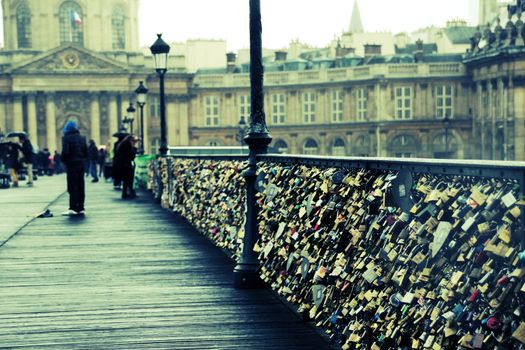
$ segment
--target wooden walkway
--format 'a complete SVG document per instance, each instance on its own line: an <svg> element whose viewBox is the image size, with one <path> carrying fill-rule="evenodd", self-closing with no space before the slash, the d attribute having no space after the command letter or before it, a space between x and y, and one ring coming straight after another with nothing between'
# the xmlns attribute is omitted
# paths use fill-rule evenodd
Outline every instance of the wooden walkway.
<svg viewBox="0 0 525 350"><path fill-rule="evenodd" d="M87 216L83 219L58 216L67 207L67 193L49 205L56 217L34 219L26 224L16 226L0 225L4 236L10 237L0 249L0 349L300 349L327 349L327 345L315 332L280 303L270 291L237 290L232 287L232 262L220 251L186 224L152 202L147 193L134 201L123 201L108 183L88 184L86 206ZM65 187L65 176L38 180L35 188L0 190L0 222L9 222L6 205L22 194L39 198L39 202L23 206L26 212L32 208L34 213L42 209L42 198L49 192L49 203L57 196L47 188ZM13 215L20 211L15 204L11 209ZM6 228L15 229L11 234Z"/></svg>

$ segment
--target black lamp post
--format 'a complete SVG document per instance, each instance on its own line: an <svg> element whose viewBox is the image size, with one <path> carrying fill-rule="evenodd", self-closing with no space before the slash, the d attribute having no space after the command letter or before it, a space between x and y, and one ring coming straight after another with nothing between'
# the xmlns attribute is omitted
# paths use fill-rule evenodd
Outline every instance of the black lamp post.
<svg viewBox="0 0 525 350"><path fill-rule="evenodd" d="M161 35L163 34L157 34L158 37L154 44L150 48L152 54L154 59L156 71L159 77L160 81L160 126L161 130L160 141L160 146L159 151L160 155L166 155L168 149L167 145L166 128L165 98L164 85L164 76L167 71L168 54L170 50L170 46L162 40Z"/></svg>
<svg viewBox="0 0 525 350"><path fill-rule="evenodd" d="M448 146L449 141L449 137L448 132L449 134L449 129L451 121L449 116L448 115L444 115L446 116L443 119L443 123L445 131L445 154L446 158L449 158L449 144Z"/></svg>
<svg viewBox="0 0 525 350"><path fill-rule="evenodd" d="M136 110L134 107L132 102L130 102L130 104L128 108L126 110L127 114L126 118L123 119L123 123L128 124L130 124L130 134L133 134L133 125L135 118L135 114Z"/></svg>
<svg viewBox="0 0 525 350"><path fill-rule="evenodd" d="M246 183L246 220L244 230L244 235L240 259L234 269L234 286L240 288L257 288L263 286L257 273L259 265L257 256L253 249L258 237L258 208L256 204L256 191L255 187L257 174L257 155L266 153L272 139L266 126L264 108L264 101L262 51L262 29L260 5L260 0L250 0L250 57L251 109L250 121L247 134L244 139L249 148L248 166L242 174Z"/></svg>
<svg viewBox="0 0 525 350"><path fill-rule="evenodd" d="M143 85L143 81L140 81L139 85L135 91L135 93L137 97L137 103L140 109L140 137L141 141L140 145L139 154L144 154L144 138L145 134L144 129L144 117L143 110L144 106L146 103L146 96L148 92L148 89Z"/></svg>
<svg viewBox="0 0 525 350"><path fill-rule="evenodd" d="M244 116L241 116L241 117L238 124L238 132L236 136L237 140L240 144L240 146L244 146L245 145L244 138L246 134L246 121Z"/></svg>

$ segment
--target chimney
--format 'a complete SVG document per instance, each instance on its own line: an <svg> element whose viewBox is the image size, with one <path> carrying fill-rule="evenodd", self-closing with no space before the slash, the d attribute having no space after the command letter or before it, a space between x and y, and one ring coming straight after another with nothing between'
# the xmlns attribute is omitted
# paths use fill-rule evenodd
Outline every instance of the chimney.
<svg viewBox="0 0 525 350"><path fill-rule="evenodd" d="M284 63L286 61L287 57L287 52L285 51L275 51L275 62L280 63Z"/></svg>
<svg viewBox="0 0 525 350"><path fill-rule="evenodd" d="M343 57L349 54L351 54L355 53L355 49L353 48L342 47L338 46L337 48L336 46L336 57Z"/></svg>
<svg viewBox="0 0 525 350"><path fill-rule="evenodd" d="M230 52L226 54L227 64L227 72L232 73L233 73L236 67L236 54L232 52Z"/></svg>
<svg viewBox="0 0 525 350"><path fill-rule="evenodd" d="M423 41L420 39L418 39L415 44L416 44L416 48L414 53L416 62L420 62L423 60L424 54L424 50Z"/></svg>
<svg viewBox="0 0 525 350"><path fill-rule="evenodd" d="M364 55L365 57L369 57L377 55L381 55L381 45L375 44L365 44L364 47Z"/></svg>

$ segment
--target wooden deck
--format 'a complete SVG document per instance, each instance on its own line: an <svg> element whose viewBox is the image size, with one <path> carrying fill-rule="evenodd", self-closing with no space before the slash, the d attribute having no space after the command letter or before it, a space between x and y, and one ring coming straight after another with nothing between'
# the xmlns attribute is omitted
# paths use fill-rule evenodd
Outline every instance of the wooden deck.
<svg viewBox="0 0 525 350"><path fill-rule="evenodd" d="M145 194L135 201L123 201L110 185L104 183L88 184L86 205L87 215L84 219L58 216L67 207L67 193L55 201L57 188L65 185L65 177L39 179L35 188L0 190L0 222L7 223L23 209L27 212L39 212L47 199L54 217L33 219L21 225L0 225L1 237L9 237L0 250L0 349L296 349L325 349L329 346L307 325L296 317L267 290L237 290L232 287L232 261L186 224L158 206ZM40 200L24 205L20 196L35 197Z"/></svg>

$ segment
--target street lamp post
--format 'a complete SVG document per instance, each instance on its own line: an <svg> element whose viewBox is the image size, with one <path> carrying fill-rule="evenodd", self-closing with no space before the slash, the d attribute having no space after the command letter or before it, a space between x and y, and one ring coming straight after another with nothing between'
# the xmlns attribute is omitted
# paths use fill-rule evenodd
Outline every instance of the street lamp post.
<svg viewBox="0 0 525 350"><path fill-rule="evenodd" d="M170 50L170 46L161 38L162 34L157 34L158 37L154 44L150 48L151 52L154 58L155 66L156 71L159 77L160 83L160 126L161 130L160 141L160 146L159 151L160 155L166 155L168 149L167 145L166 128L165 98L164 85L164 76L167 71L168 54Z"/></svg>
<svg viewBox="0 0 525 350"><path fill-rule="evenodd" d="M264 101L262 51L262 29L260 5L260 0L250 0L250 74L251 96L251 111L248 131L244 139L249 148L248 166L242 175L245 179L246 187L246 217L244 229L244 235L240 259L234 269L234 286L240 288L257 288L262 286L257 272L259 264L257 256L253 249L258 237L258 208L256 204L256 191L255 187L257 174L257 155L266 153L272 139L266 126L264 108Z"/></svg>
<svg viewBox="0 0 525 350"><path fill-rule="evenodd" d="M144 145L144 139L145 135L144 126L144 118L143 109L146 103L146 96L148 92L148 89L143 85L143 81L140 81L139 85L135 91L135 93L137 97L137 103L140 109L140 137L141 141L140 145L139 154L143 155L145 150Z"/></svg>
<svg viewBox="0 0 525 350"><path fill-rule="evenodd" d="M127 114L126 118L124 118L123 123L130 124L130 134L133 134L133 125L135 118L135 114L136 110L134 107L132 102L130 102L129 106L126 110Z"/></svg>
<svg viewBox="0 0 525 350"><path fill-rule="evenodd" d="M241 116L238 126L237 140L240 144L241 147L245 145L244 138L246 134L246 121L244 116Z"/></svg>

